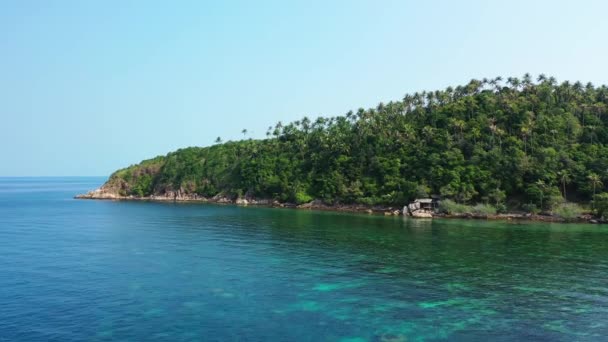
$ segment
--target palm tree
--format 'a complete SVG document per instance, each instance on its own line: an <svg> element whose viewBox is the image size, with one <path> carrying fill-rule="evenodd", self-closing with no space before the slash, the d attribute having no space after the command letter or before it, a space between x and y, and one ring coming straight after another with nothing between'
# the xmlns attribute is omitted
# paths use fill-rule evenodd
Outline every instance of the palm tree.
<svg viewBox="0 0 608 342"><path fill-rule="evenodd" d="M559 87L560 91L560 97L562 101L569 101L570 99L570 93L571 95L570 89L571 85L569 81L563 81ZM584 126L584 121L583 124Z"/></svg>
<svg viewBox="0 0 608 342"><path fill-rule="evenodd" d="M477 127L473 127L470 132L471 132L470 134L473 139L474 143L474 145L477 145L477 139L481 137L481 130Z"/></svg>
<svg viewBox="0 0 608 342"><path fill-rule="evenodd" d="M454 88L450 86L449 86L445 89L444 93L446 97L446 102L449 101L453 100L454 96Z"/></svg>
<svg viewBox="0 0 608 342"><path fill-rule="evenodd" d="M496 87L497 82L496 81L495 79L490 79L488 82L488 84L493 88L491 89L495 89Z"/></svg>
<svg viewBox="0 0 608 342"><path fill-rule="evenodd" d="M567 170L563 170L558 173L560 177L560 181L562 182L563 192L564 200L566 200L567 202L566 189L566 184L570 183L571 179L569 174Z"/></svg>
<svg viewBox="0 0 608 342"><path fill-rule="evenodd" d="M247 129L243 129L241 132L243 134L244 138L248 132Z"/></svg>
<svg viewBox="0 0 608 342"><path fill-rule="evenodd" d="M593 145L593 138L595 134L595 131L596 127L592 125L590 125L586 127L590 132L589 135L591 145L592 143Z"/></svg>
<svg viewBox="0 0 608 342"><path fill-rule="evenodd" d="M463 135L463 131L465 127L466 123L462 120L453 118L451 120L450 118L450 123L453 128L456 134L457 131L458 133L459 139L462 139Z"/></svg>
<svg viewBox="0 0 608 342"><path fill-rule="evenodd" d="M500 76L499 76L495 78L490 80L489 83L493 88L495 91L499 91L500 89L500 82L502 81L502 77Z"/></svg>
<svg viewBox="0 0 608 342"><path fill-rule="evenodd" d="M475 80L477 79L473 79L467 84L466 89L467 93L468 91L468 95L472 95L478 93L482 88L484 84L483 85L483 81Z"/></svg>
<svg viewBox="0 0 608 342"><path fill-rule="evenodd" d="M491 138L492 144L493 147L494 145L494 136L498 127L497 127L496 123L496 119L492 117L493 118L488 119L488 124L489 124L488 128L490 129L492 136L492 140Z"/></svg>
<svg viewBox="0 0 608 342"><path fill-rule="evenodd" d="M603 184L599 175L595 174L596 173L591 173L587 177L593 187L593 197L595 197L596 191L597 186L602 186Z"/></svg>
<svg viewBox="0 0 608 342"><path fill-rule="evenodd" d="M222 141L221 137L218 136L215 141L216 144L220 144Z"/></svg>
<svg viewBox="0 0 608 342"><path fill-rule="evenodd" d="M301 121L302 128L306 134L308 132L310 128L311 121L310 120L306 115Z"/></svg>
<svg viewBox="0 0 608 342"><path fill-rule="evenodd" d="M462 86L457 86L454 90L454 97L457 99L462 98L465 94L464 87Z"/></svg>
<svg viewBox="0 0 608 342"><path fill-rule="evenodd" d="M424 126L422 130L422 134L425 138L426 141L429 142L433 140L434 131L433 127L428 126Z"/></svg>
<svg viewBox="0 0 608 342"><path fill-rule="evenodd" d="M352 121L354 114L352 110L350 112L349 110L346 114L346 117L348 121Z"/></svg>
<svg viewBox="0 0 608 342"><path fill-rule="evenodd" d="M543 201L544 193L546 190L546 185L544 181L540 180L539 180L534 184L536 184L539 190L540 198L540 208L541 212L543 208Z"/></svg>
<svg viewBox="0 0 608 342"><path fill-rule="evenodd" d="M283 129L283 125L281 121L280 121L275 125L274 129L272 133L275 137L279 137L282 133Z"/></svg>
<svg viewBox="0 0 608 342"><path fill-rule="evenodd" d="M530 74L529 73L525 73L523 77L523 83L526 88L532 85L532 78Z"/></svg>
<svg viewBox="0 0 608 342"><path fill-rule="evenodd" d="M545 74L542 73L538 76L537 81L540 83L542 83L547 80L547 78Z"/></svg>
<svg viewBox="0 0 608 342"><path fill-rule="evenodd" d="M403 134L406 139L414 139L415 135L415 130L413 126L411 124L407 123L403 125Z"/></svg>

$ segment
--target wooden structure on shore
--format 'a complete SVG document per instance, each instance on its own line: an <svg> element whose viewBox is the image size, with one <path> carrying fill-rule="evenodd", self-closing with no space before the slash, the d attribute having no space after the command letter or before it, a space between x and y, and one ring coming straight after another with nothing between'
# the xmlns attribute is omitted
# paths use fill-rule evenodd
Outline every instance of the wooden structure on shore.
<svg viewBox="0 0 608 342"><path fill-rule="evenodd" d="M414 217L431 218L438 208L439 204L439 200L436 196L432 198L424 198L416 199L405 207L404 206L403 213L404 215L408 215Z"/></svg>

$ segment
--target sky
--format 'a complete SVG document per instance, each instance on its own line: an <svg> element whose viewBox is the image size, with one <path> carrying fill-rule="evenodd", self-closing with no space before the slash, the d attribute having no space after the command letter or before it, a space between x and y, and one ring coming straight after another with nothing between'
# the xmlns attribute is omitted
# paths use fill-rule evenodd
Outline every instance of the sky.
<svg viewBox="0 0 608 342"><path fill-rule="evenodd" d="M290 122L304 117L332 116L402 98L407 93L464 84L473 78L545 73L560 80L591 82L597 85L608 83L608 19L608 2L601 0L553 1L437 1L262 1L52 1L7 0L0 3L0 176L108 176L116 169L187 146L210 146L219 135L224 141L244 138L240 131L248 129L247 138L264 138L267 127L279 121Z"/></svg>

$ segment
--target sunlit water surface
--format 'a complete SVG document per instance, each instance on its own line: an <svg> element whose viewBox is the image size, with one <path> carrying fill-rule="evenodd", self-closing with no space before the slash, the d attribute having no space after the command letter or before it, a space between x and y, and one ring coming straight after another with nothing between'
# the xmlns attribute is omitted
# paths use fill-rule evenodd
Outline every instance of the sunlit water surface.
<svg viewBox="0 0 608 342"><path fill-rule="evenodd" d="M0 341L150 341L375 341L458 340L503 341L541 340L556 341L608 339L608 228L591 225L524 224L475 221L441 220L430 221L279 209L190 204L152 203L75 200L71 196L101 185L102 178L0 178Z"/></svg>

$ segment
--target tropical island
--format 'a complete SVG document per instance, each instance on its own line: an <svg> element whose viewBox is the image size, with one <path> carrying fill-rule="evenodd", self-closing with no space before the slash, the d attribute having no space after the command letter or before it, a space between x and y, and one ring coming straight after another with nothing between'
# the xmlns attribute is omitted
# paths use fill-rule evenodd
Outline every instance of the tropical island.
<svg viewBox="0 0 608 342"><path fill-rule="evenodd" d="M398 213L399 209L414 199L434 195L441 197L439 212L449 215L491 216L516 212L568 220L595 217L601 219L608 211L608 195L604 185L608 177L608 87L578 82L557 82L555 78L543 75L533 78L527 74L520 78L515 77L474 80L460 86L405 95L402 100L380 104L375 108L351 111L342 116L311 120L307 117L288 124L278 123L268 128L266 140L245 139L238 141L223 142L219 136L214 146L185 148L115 171L102 187L77 198L194 201L245 204L262 204L284 206Z"/></svg>

